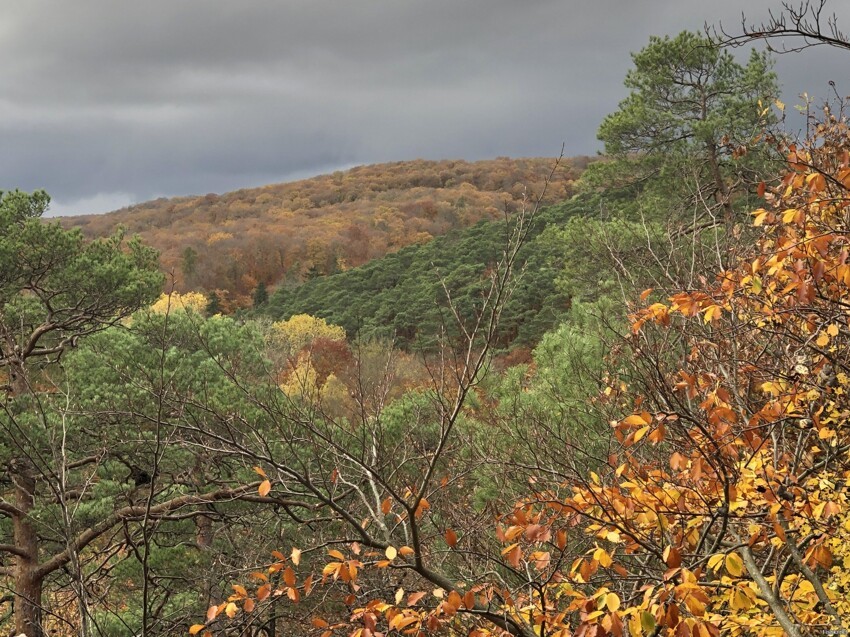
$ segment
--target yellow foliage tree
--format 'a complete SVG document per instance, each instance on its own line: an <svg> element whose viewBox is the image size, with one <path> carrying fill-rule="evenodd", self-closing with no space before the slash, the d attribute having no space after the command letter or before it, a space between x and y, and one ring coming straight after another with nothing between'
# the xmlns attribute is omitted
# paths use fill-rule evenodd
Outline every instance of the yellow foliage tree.
<svg viewBox="0 0 850 637"><path fill-rule="evenodd" d="M150 311L160 314L163 314L177 310L190 311L197 313L203 313L209 302L207 298L204 294L197 292L189 292L182 294L175 292L169 293L163 293L155 303L150 307Z"/></svg>
<svg viewBox="0 0 850 637"><path fill-rule="evenodd" d="M290 371L284 381L280 386L281 390L288 396L293 397L298 397L308 401L313 401L319 396L320 388L317 373L311 362L309 355L305 353L299 355L296 363Z"/></svg>
<svg viewBox="0 0 850 637"><path fill-rule="evenodd" d="M328 323L325 319L319 318L306 314L293 315L289 320L272 323L272 329L274 344L284 349L287 354L294 355L320 338L334 341L345 340L346 336L345 331L342 327Z"/></svg>

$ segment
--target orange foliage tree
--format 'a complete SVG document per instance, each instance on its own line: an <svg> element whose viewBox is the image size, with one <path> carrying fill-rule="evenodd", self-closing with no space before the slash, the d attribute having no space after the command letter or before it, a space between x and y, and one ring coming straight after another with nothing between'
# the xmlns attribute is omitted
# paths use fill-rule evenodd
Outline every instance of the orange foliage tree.
<svg viewBox="0 0 850 637"><path fill-rule="evenodd" d="M572 185L589 160L584 157L565 163L557 174L549 176L552 158L498 159L475 162L421 160L360 167L300 181L197 197L160 198L108 214L61 218L66 227L80 227L87 237L107 236L122 225L159 251L162 270L175 275L175 290L182 292L199 289L209 292L221 288L236 306L249 307L251 293L260 281L272 286L298 283L311 273L322 275L357 266L414 243L421 243L454 229L468 227L484 219L500 219L506 208L513 212L546 191L546 204L564 200L572 191Z"/></svg>
<svg viewBox="0 0 850 637"><path fill-rule="evenodd" d="M343 630L356 637L379 637L394 630L409 635L440 631L539 637L778 635L844 634L850 622L850 514L848 510L850 385L850 129L845 119L828 113L804 146L787 148L787 172L774 188L759 188L767 206L752 213L756 239L701 287L665 296L648 289L631 313L631 329L594 404L613 416L608 453L584 463L565 462L558 470L529 463L528 494L497 520L495 539L470 509L457 516L440 501L465 495L451 492L467 474L439 457L450 448L458 406L454 405L419 477L406 490L381 473L371 473L377 510L364 517L336 510L348 527L323 546L303 546L276 557L250 590L237 585L233 597L211 607L206 622L191 627L192 634L213 630L224 617L249 616L263 601L284 595L296 601L316 590L342 590L348 617L327 605L311 619L313 628L324 637ZM390 573L405 584L377 583L374 573ZM460 372L457 385L467 394L476 382ZM310 550L315 576L300 561Z"/></svg>

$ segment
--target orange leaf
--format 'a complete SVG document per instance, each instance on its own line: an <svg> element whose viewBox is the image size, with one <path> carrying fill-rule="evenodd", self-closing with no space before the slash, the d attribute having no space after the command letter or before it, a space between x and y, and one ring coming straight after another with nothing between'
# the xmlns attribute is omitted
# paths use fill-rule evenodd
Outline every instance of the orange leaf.
<svg viewBox="0 0 850 637"><path fill-rule="evenodd" d="M255 608L255 603L251 598L247 598L244 603L243 606L243 610L247 613L252 613Z"/></svg>
<svg viewBox="0 0 850 637"><path fill-rule="evenodd" d="M201 624L195 624L190 627L189 632L190 635L195 635L205 628L205 625Z"/></svg>
<svg viewBox="0 0 850 637"><path fill-rule="evenodd" d="M454 547L457 543L458 540L457 535L452 529L448 529L445 533L445 539L449 547Z"/></svg>
<svg viewBox="0 0 850 637"><path fill-rule="evenodd" d="M557 531L556 536L556 543L559 549L562 550L566 549L567 539L566 530L561 529Z"/></svg>
<svg viewBox="0 0 850 637"><path fill-rule="evenodd" d="M416 517L420 517L426 510L430 509L430 504L427 499L423 497L420 501L416 509L415 514Z"/></svg>
<svg viewBox="0 0 850 637"><path fill-rule="evenodd" d="M475 596L472 590L465 592L463 599L464 606L469 609L473 609L475 605Z"/></svg>
<svg viewBox="0 0 850 637"><path fill-rule="evenodd" d="M329 627L329 623L323 619L319 617L312 617L311 622L312 626L316 628L325 628Z"/></svg>
<svg viewBox="0 0 850 637"><path fill-rule="evenodd" d="M265 480L258 486L258 491L259 495L264 497L267 496L271 489L271 484L269 480Z"/></svg>
<svg viewBox="0 0 850 637"><path fill-rule="evenodd" d="M247 590L242 586L238 584L236 584L232 585L232 587L237 594L241 597L243 598L247 596Z"/></svg>
<svg viewBox="0 0 850 637"><path fill-rule="evenodd" d="M419 602L422 598L426 596L427 592L417 592L409 595L407 599L407 605L412 606Z"/></svg>

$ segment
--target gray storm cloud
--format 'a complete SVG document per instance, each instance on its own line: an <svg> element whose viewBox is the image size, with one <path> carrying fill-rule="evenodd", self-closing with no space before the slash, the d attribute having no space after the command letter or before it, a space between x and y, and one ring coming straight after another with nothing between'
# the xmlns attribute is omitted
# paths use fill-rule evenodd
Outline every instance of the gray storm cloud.
<svg viewBox="0 0 850 637"><path fill-rule="evenodd" d="M417 158L474 158L557 154L564 142L567 154L592 154L599 149L594 135L599 122L626 95L621 82L630 64L629 52L640 49L652 34L672 34L722 20L734 31L740 24L741 2L570 0L366 0L343 2L327 0L153 1L142 3L83 0L67 2L6 2L0 20L0 160L1 188L46 188L54 196L56 213L100 211L155 196L215 192L309 175L354 164ZM826 49L778 59L777 68L789 101L802 91L825 96L830 78L849 93L848 53ZM760 20L776 2L748 1L747 15Z"/></svg>

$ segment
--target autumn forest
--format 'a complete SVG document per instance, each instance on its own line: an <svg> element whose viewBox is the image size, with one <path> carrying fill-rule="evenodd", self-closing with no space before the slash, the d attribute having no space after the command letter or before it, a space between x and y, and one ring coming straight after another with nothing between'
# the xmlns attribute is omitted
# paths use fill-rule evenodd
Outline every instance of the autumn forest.
<svg viewBox="0 0 850 637"><path fill-rule="evenodd" d="M653 37L631 59L624 100L599 123L600 156L519 159L412 161L361 166L305 180L225 193L158 199L105 214L50 218L47 192L10 189L0 192L0 429L0 631L3 635L334 637L678 637L847 635L850 619L850 106L836 93L806 99L802 134L788 124L796 105L782 103L773 54L758 43L818 44L850 61L850 41L812 5L787 5L758 30L693 32Z"/></svg>

